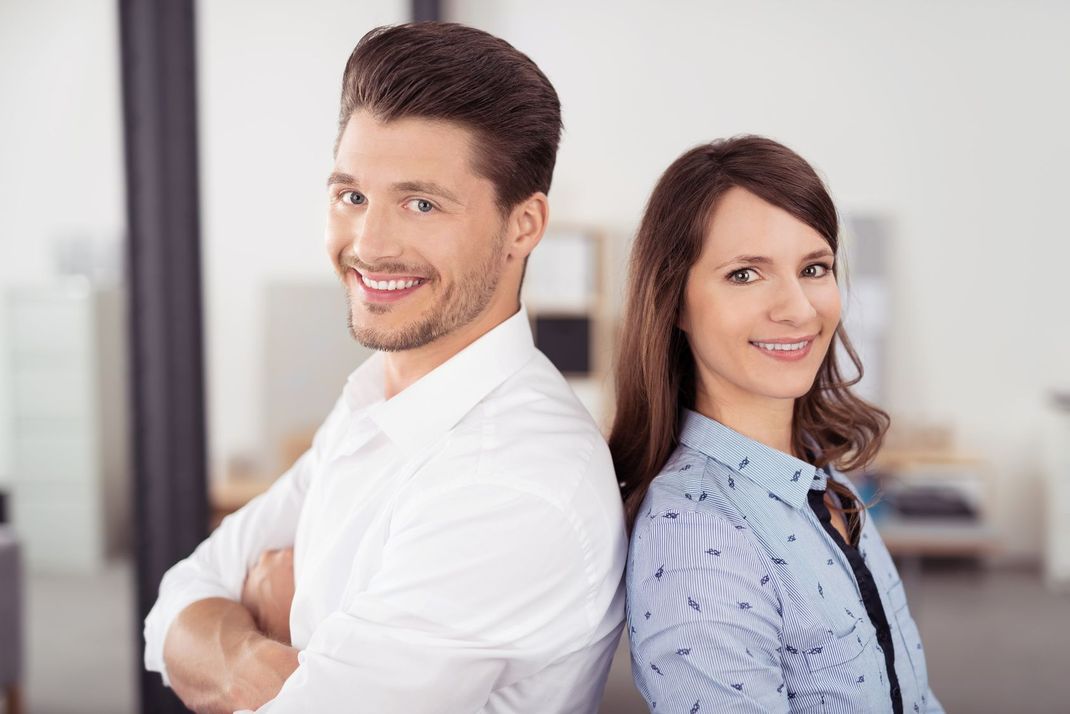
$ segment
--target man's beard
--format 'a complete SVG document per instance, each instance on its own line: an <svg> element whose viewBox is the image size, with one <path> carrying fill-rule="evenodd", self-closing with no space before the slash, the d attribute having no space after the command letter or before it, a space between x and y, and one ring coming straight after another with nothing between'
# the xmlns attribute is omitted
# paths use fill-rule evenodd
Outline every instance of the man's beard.
<svg viewBox="0 0 1070 714"><path fill-rule="evenodd" d="M408 324L392 329L379 329L355 324L353 317L353 294L346 284L347 320L350 333L362 345L370 349L392 352L416 349L432 342L469 324L483 312L493 297L501 277L504 232L495 237L492 249L486 259L473 270L459 277L455 283L447 287L441 297L420 316ZM367 272L384 272L400 274L426 274L430 279L424 289L430 289L437 284L437 273L428 274L424 271L414 271L400 265L381 265ZM373 314L387 314L394 307L390 304L364 303L363 308Z"/></svg>

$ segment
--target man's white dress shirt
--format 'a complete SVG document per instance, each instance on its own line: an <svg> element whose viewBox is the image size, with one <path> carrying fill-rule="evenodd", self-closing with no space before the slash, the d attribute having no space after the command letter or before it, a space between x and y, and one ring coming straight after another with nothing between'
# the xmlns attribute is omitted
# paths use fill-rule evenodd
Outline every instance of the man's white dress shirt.
<svg viewBox="0 0 1070 714"><path fill-rule="evenodd" d="M594 422L548 359L534 347L525 309L513 316L390 400L384 400L383 355L373 355L349 377L341 396L304 455L268 491L231 516L189 556L164 574L157 602L145 621L145 666L167 678L162 651L167 630L179 612L197 600L221 596L238 602L246 573L263 550L293 546L296 589L290 616L292 643L299 651L299 667L261 712L473 713L596 712L623 618L622 576L627 546L620 497L608 449Z"/></svg>

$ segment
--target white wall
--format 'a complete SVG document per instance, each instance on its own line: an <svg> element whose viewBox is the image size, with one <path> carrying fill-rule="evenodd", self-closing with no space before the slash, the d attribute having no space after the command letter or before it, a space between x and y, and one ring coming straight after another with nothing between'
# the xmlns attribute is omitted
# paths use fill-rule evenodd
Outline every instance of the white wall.
<svg viewBox="0 0 1070 714"><path fill-rule="evenodd" d="M254 455L261 447L262 432L263 326L269 318L262 310L264 281L275 278L334 278L323 244L326 197L325 180L331 169L342 74L347 57L359 39L372 27L408 20L409 4L406 0L322 0L304 3L228 0L197 3L199 109L206 348L208 392L209 444L214 475L218 476L233 455ZM336 320L340 331L345 329L344 302L340 296L338 315L310 315L310 319ZM315 369L315 354L309 354L309 369Z"/></svg>
<svg viewBox="0 0 1070 714"><path fill-rule="evenodd" d="M696 143L736 133L761 133L784 141L811 160L829 181L840 210L873 211L893 217L897 231L891 266L895 320L888 363L889 406L895 414L949 420L964 448L977 450L992 462L999 504L997 516L1010 556L1038 554L1041 536L1039 433L1050 387L1070 384L1070 238L1063 212L1070 184L1070 45L1066 41L1070 7L1054 2L928 2L913 0L890 3L804 2L639 2L600 3L454 0L450 17L500 35L531 56L544 69L562 97L566 129L551 197L554 219L603 226L619 239L621 262L654 180L675 156Z"/></svg>
<svg viewBox="0 0 1070 714"><path fill-rule="evenodd" d="M74 3L61 0L0 0L0 291L18 284L44 281L54 277L55 242L83 238L101 250L118 252L125 225L125 209L118 48L118 12L116 3L109 0L83 0ZM6 332L4 310L0 310L0 486L9 480L10 463Z"/></svg>
<svg viewBox="0 0 1070 714"><path fill-rule="evenodd" d="M333 277L322 246L325 178L330 169L342 69L352 47L373 26L407 20L408 2L326 0L302 4L231 0L197 3L199 110L209 443L215 474L230 454L254 452L261 447L260 386L263 315L259 309L262 286L268 278ZM0 227L0 288L54 277L54 242L80 237L117 251L125 228L121 98L117 5L112 0L0 0ZM0 377L0 485L8 480L10 461L6 424L7 382ZM0 323L0 375L5 374L4 326Z"/></svg>
<svg viewBox="0 0 1070 714"><path fill-rule="evenodd" d="M841 209L880 212L895 218L898 240L892 255L897 320L888 368L890 406L896 413L950 420L965 447L978 450L993 462L1001 507L998 515L1012 554L1037 553L1043 525L1039 510L1040 434L1047 388L1070 384L1070 289L1063 273L1070 262L1070 244L1060 208L1070 187L1065 167L1070 164L1070 50L1065 40L1070 7L1043 1L966 3L723 2L601 3L454 0L448 15L503 36L536 59L563 97L566 131L552 193L554 220L603 226L616 240L618 266L656 177L678 153L699 141L740 132L766 133L795 147L827 176ZM227 455L260 448L261 325L260 290L268 278L332 278L322 245L324 177L330 166L341 71L351 48L367 28L406 19L408 2L303 2L198 2L200 123L210 447L217 473ZM0 286L50 277L52 241L76 234L106 246L119 240L124 226L117 11L107 0L0 0ZM5 429L0 429L0 483L9 468ZM7 404L5 383L0 379L0 408Z"/></svg>

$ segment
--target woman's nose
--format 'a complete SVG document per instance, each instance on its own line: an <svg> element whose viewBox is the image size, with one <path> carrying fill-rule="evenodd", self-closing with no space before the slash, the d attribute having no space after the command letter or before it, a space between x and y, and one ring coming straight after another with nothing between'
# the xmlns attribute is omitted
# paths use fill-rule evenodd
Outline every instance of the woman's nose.
<svg viewBox="0 0 1070 714"><path fill-rule="evenodd" d="M792 279L784 282L778 286L774 303L770 311L770 318L777 322L784 322L799 325L814 319L818 315L817 311L803 287L798 280Z"/></svg>

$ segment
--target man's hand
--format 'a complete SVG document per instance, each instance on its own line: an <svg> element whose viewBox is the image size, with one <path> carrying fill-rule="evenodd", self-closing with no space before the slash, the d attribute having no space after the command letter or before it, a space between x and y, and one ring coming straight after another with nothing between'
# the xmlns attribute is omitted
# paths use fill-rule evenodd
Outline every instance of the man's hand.
<svg viewBox="0 0 1070 714"><path fill-rule="evenodd" d="M228 714L239 709L256 709L276 696L287 678L298 667L297 650L290 647L289 617L294 591L293 556L291 549L265 551L248 574L243 588L241 604L219 598L206 599L194 603L181 612L169 629L164 645L164 657L173 689L188 707L201 714Z"/></svg>
<svg viewBox="0 0 1070 714"><path fill-rule="evenodd" d="M242 605L226 599L212 598L195 602L180 613L169 628L164 645L164 658L172 688L186 706L199 714L226 714L245 709L255 710L276 696L286 680L298 667L298 651L266 637L259 632L251 615Z"/></svg>
<svg viewBox="0 0 1070 714"><path fill-rule="evenodd" d="M269 637L285 644L290 645L289 617L295 589L293 565L293 548L279 549L262 552L254 567L248 573L242 590L241 603L252 615L256 622L258 629Z"/></svg>

